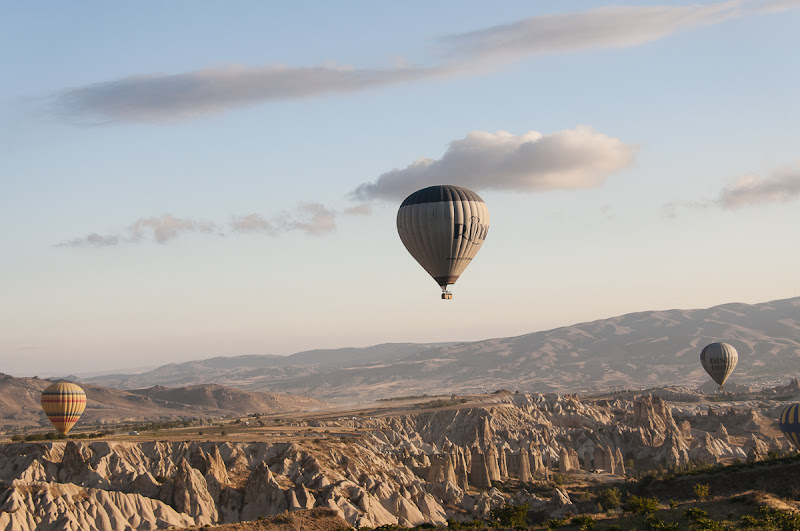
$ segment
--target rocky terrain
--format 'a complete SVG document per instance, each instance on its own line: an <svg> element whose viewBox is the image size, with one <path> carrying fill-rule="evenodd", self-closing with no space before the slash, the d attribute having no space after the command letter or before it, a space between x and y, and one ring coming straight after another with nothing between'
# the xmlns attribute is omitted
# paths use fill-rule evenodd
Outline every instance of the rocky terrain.
<svg viewBox="0 0 800 531"><path fill-rule="evenodd" d="M699 362L699 351L708 343L721 340L732 344L739 352L739 364L728 383L757 387L778 385L789 375L800 374L800 297L757 304L727 304L707 309L642 312L515 337L464 343L432 345L394 344L367 348L304 352L282 358L275 356L240 356L169 365L144 373L97 376L83 380L97 385L129 389L149 387L154 385L183 386L213 382L243 389L305 395L330 401L351 402L408 395L488 392L502 388L529 392L581 392L676 385L695 387L709 381Z"/></svg>
<svg viewBox="0 0 800 531"><path fill-rule="evenodd" d="M800 383L794 379L790 384L735 401L710 402L697 392L680 388L660 390L670 401L650 393L589 396L500 392L486 396L423 402L413 411L376 414L372 409L344 417L297 415L292 422L292 437L272 436L254 429L230 440L127 440L117 437L91 442L6 443L0 446L0 529L27 530L76 529L159 529L253 521L265 516L289 514L314 508L329 509L353 527L444 525L448 519L467 521L488 516L492 510L510 502L525 503L542 518L557 518L597 509L571 497L563 479L573 477L595 482L623 481L647 470L684 468L698 464L757 461L770 452L787 452L790 446L777 430L776 416L784 403L760 397L799 397Z"/></svg>
<svg viewBox="0 0 800 531"><path fill-rule="evenodd" d="M77 430L91 426L97 429L123 422L139 422L172 421L193 418L217 418L228 415L240 415L257 412L268 414L317 410L329 407L326 403L307 397L275 393L253 392L217 385L209 384L178 388L156 386L146 389L126 391L82 383L82 387L87 395L87 406ZM40 399L41 393L52 381L35 378L17 378L0 373L0 432L15 428L35 426L50 429L51 425L41 408Z"/></svg>

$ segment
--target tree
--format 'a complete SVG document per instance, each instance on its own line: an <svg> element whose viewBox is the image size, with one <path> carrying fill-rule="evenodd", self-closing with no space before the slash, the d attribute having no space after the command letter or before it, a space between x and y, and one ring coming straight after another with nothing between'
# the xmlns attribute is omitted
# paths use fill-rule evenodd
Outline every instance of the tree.
<svg viewBox="0 0 800 531"><path fill-rule="evenodd" d="M507 503L502 507L497 507L491 510L490 514L492 519L499 521L501 527L524 527L527 522L527 513L529 508L528 504L516 505Z"/></svg>
<svg viewBox="0 0 800 531"><path fill-rule="evenodd" d="M647 498L634 495L629 497L626 503L625 509L630 512L637 514L649 514L655 512L658 508L659 503L657 498Z"/></svg>
<svg viewBox="0 0 800 531"><path fill-rule="evenodd" d="M693 484L693 491L694 495L698 498L698 500L702 501L709 497L710 493L710 486L707 484Z"/></svg>
<svg viewBox="0 0 800 531"><path fill-rule="evenodd" d="M597 501L603 510L608 511L620 507L622 498L621 493L617 487L603 489L598 495Z"/></svg>

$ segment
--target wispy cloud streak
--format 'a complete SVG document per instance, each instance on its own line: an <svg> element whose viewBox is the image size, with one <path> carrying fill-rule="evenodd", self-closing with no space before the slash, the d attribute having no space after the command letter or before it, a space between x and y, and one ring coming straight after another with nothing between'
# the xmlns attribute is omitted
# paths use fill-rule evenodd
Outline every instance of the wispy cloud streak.
<svg viewBox="0 0 800 531"><path fill-rule="evenodd" d="M582 12L539 16L512 23L443 38L449 56L469 61L517 60L534 55L576 52L591 49L632 47L663 38L683 30L719 23L742 15L741 2L724 2L705 6L624 6L604 7Z"/></svg>
<svg viewBox="0 0 800 531"><path fill-rule="evenodd" d="M111 235L101 235L94 233L57 244L61 247L107 247L150 240L160 244L165 244L189 233L199 233L224 235L218 225L212 222L178 218L168 213L159 217L141 218L130 225L121 234ZM327 234L336 230L336 212L319 203L300 203L293 212L285 212L267 219L257 213L234 217L227 228L236 233L258 233L276 236L286 232L295 231L317 236Z"/></svg>
<svg viewBox="0 0 800 531"><path fill-rule="evenodd" d="M60 247L109 247L118 245L121 241L119 236L108 235L104 236L96 233L92 233L84 237L73 239L56 245Z"/></svg>
<svg viewBox="0 0 800 531"><path fill-rule="evenodd" d="M215 230L214 224L209 222L202 222L190 219L183 219L177 218L169 214L158 217L142 218L133 223L128 229L130 237L133 241L139 241L147 235L151 235L156 242L163 244L183 234L193 232L210 233Z"/></svg>
<svg viewBox="0 0 800 531"><path fill-rule="evenodd" d="M90 123L125 122L155 122L185 119L262 102L281 100L295 100L337 93L351 93L371 88L437 76L437 69L406 68L387 70L360 70L345 66L330 65L298 68L285 65L270 65L259 67L249 67L240 65L178 74L155 74L131 77L99 83L64 91L54 99L54 111L74 121Z"/></svg>
<svg viewBox="0 0 800 531"><path fill-rule="evenodd" d="M723 188L716 199L706 199L679 201L669 203L663 207L664 214L669 217L675 217L680 209L697 209L720 208L728 210L735 210L747 207L792 201L800 197L800 162L794 167L787 167L776 170L771 176L763 178L754 174L748 174L741 177L734 183Z"/></svg>
<svg viewBox="0 0 800 531"><path fill-rule="evenodd" d="M285 212L268 220L257 213L235 218L231 224L232 231L244 233L262 233L273 235L296 230L312 235L321 235L336 231L336 212L319 203L300 203L294 213Z"/></svg>
<svg viewBox="0 0 800 531"><path fill-rule="evenodd" d="M52 102L53 111L78 123L157 122L185 119L263 102L302 99L334 94L347 94L380 87L429 79L476 75L508 63L536 55L575 52L591 49L630 47L660 39L684 30L721 23L732 18L761 13L773 13L798 7L798 0L758 1L737 0L704 5L680 6L623 6L599 8L583 12L537 16L513 23L442 38L438 64L426 66L394 66L383 69L362 69L335 63L316 66L295 66L276 64L257 66L240 65L174 74L161 73L133 76L74 88L57 93Z"/></svg>

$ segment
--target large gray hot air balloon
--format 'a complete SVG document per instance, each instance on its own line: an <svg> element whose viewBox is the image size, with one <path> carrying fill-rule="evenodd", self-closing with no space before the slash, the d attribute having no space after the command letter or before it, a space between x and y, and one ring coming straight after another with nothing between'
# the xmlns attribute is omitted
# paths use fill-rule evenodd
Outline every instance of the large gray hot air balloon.
<svg viewBox="0 0 800 531"><path fill-rule="evenodd" d="M724 342L715 342L708 345L701 351L700 360L703 367L711 377L722 389L725 382L737 365L738 359L738 353L734 347Z"/></svg>
<svg viewBox="0 0 800 531"><path fill-rule="evenodd" d="M489 226L489 213L486 204L475 192L462 187L447 185L438 185L419 190L408 196L400 206L397 216L398 233L408 251L442 288L442 299L451 299L452 295L447 289L447 285L454 284L481 247L487 235Z"/></svg>

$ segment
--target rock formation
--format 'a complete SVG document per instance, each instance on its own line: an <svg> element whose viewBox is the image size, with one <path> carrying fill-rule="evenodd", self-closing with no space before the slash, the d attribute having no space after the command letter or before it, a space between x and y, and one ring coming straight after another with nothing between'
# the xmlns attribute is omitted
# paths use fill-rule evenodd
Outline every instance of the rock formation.
<svg viewBox="0 0 800 531"><path fill-rule="evenodd" d="M512 500L523 501L553 517L577 511L564 492L556 492L548 502L520 491L512 495L492 487L497 482L513 485L531 483L554 470L564 474L586 474L589 470L625 476L627 459L634 462L634 472L662 467L681 467L692 461L715 463L758 458L782 448L781 441L751 430L772 420L754 409L723 410L681 408L678 422L664 399L647 395L630 400L582 401L575 395L506 395L490 408L464 408L348 421L357 437L329 437L308 443L224 442L119 442L111 441L0 444L0 529L158 529L235 522L318 507L329 508L355 527L443 525L447 518L473 520Z"/></svg>

